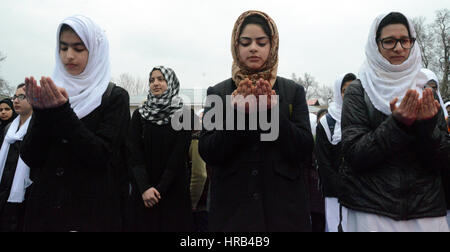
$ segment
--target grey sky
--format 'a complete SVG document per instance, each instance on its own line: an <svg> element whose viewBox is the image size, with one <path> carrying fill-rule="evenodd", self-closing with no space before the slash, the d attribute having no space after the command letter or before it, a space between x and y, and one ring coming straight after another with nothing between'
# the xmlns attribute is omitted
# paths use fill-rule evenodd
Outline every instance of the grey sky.
<svg viewBox="0 0 450 252"><path fill-rule="evenodd" d="M436 10L450 7L449 0L378 0L374 1L356 0L303 1L295 0L231 0L227 1L205 0L168 0L162 1L142 0L113 1L109 0L1 0L0 13L0 52L4 53L8 58L0 64L0 76L7 80L11 86L15 86L24 80L25 76L52 76L56 43L56 27L65 17L80 13L91 18L105 30L109 39L113 77L117 77L122 73L130 73L135 76L145 79L153 66L164 65L173 68L177 74L183 88L206 88L230 77L232 60L230 49L231 31L238 16L246 10L254 9L264 11L272 17L278 26L280 37L279 64L278 75L290 78L293 72L299 75L308 72L313 75L320 84L332 85L339 74L346 72L357 72L364 59L364 48L371 23L378 14L394 11L399 11L410 17L424 16L430 23L434 18Z"/></svg>

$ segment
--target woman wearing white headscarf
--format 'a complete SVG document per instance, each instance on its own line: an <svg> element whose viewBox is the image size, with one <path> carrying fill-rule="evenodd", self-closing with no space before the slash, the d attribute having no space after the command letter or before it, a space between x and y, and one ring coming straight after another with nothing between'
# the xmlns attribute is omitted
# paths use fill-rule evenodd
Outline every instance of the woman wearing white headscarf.
<svg viewBox="0 0 450 252"><path fill-rule="evenodd" d="M21 154L25 163L30 166L33 185L26 214L25 231L117 231L121 229L119 176L123 176L124 168L119 166L121 155L121 147L124 142L129 120L129 96L125 90L110 83L109 44L104 31L89 18L82 16L74 16L65 19L58 27L57 34L56 63L53 78L42 77L39 87L33 77L26 79L27 95L33 107L35 124L25 138Z"/></svg>
<svg viewBox="0 0 450 252"><path fill-rule="evenodd" d="M438 78L434 72L428 69L423 68L421 71L424 75L425 74L427 80L427 84L426 87L429 87L433 89L433 91L435 91L438 97L441 107L442 109L443 107L443 112L446 119L448 117L448 113L446 109L446 107L443 101L442 97L440 93L439 79Z"/></svg>
<svg viewBox="0 0 450 252"><path fill-rule="evenodd" d="M443 113L438 102L434 98L431 89L422 90L427 82L425 75L421 73L421 59L420 50L415 42L416 33L413 26L403 14L394 12L376 18L370 31L366 49L366 60L359 73L360 81L356 81L348 89L344 99L342 117L342 137L344 164L342 171L343 187L341 202L348 210L347 231L449 231L445 218L446 212L445 198L439 169L447 169L450 156L450 139L445 128Z"/></svg>
<svg viewBox="0 0 450 252"><path fill-rule="evenodd" d="M317 128L317 134L315 148L315 155L317 162L323 192L325 199L326 230L330 232L338 232L340 210L339 199L341 183L339 176L339 168L342 162L341 127L341 118L343 99L346 90L352 81L356 80L356 76L351 73L340 75L334 85L334 100L330 105L328 109L329 113L321 118ZM343 214L344 218L343 225L344 231L346 221L345 208Z"/></svg>

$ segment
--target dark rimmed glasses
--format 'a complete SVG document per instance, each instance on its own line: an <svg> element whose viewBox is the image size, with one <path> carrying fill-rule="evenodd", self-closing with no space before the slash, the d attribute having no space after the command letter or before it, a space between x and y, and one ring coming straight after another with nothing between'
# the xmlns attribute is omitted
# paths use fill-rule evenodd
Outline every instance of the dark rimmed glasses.
<svg viewBox="0 0 450 252"><path fill-rule="evenodd" d="M26 95L22 94L18 94L20 95L15 95L12 97L12 101L14 101L16 98L20 100L18 101L22 101L26 99L27 98Z"/></svg>
<svg viewBox="0 0 450 252"><path fill-rule="evenodd" d="M377 40L381 45L384 49L389 50L396 48L397 44L400 42L402 48L405 49L410 49L414 46L416 39L417 38L403 38L397 39L390 37L386 38Z"/></svg>

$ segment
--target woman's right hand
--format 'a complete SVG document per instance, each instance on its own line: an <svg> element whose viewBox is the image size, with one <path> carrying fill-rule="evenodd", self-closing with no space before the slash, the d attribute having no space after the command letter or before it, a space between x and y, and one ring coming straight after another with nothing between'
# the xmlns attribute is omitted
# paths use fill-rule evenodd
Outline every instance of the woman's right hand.
<svg viewBox="0 0 450 252"><path fill-rule="evenodd" d="M419 104L420 106L419 96L418 92L414 90L409 90L406 94L399 107L395 106L399 98L396 98L390 102L390 106L392 113L393 117L398 121L407 126L411 126L416 120L418 116Z"/></svg>
<svg viewBox="0 0 450 252"><path fill-rule="evenodd" d="M142 198L146 207L149 208L151 208L160 202L158 201L161 200L161 196L159 192L154 188L152 187L142 194Z"/></svg>
<svg viewBox="0 0 450 252"><path fill-rule="evenodd" d="M37 85L37 81L33 77L25 78L25 82L26 86L25 89L27 97L29 102L33 108L43 109L52 108L58 107L64 105L68 101L69 97L65 89L60 87L56 86L51 78L47 77L42 77L40 81L40 86Z"/></svg>

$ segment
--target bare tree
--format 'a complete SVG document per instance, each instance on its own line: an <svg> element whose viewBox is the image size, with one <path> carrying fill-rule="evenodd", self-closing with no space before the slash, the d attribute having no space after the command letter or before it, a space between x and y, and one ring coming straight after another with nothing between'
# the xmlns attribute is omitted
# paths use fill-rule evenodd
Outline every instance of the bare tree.
<svg viewBox="0 0 450 252"><path fill-rule="evenodd" d="M435 48L437 52L438 58L439 74L441 78L440 87L441 94L445 100L450 99L449 75L450 73L450 9L441 9L436 12L436 18L433 24L434 30L437 37L438 42Z"/></svg>
<svg viewBox="0 0 450 252"><path fill-rule="evenodd" d="M119 77L118 79L114 78L111 80L128 91L129 95L133 96L142 95L146 93L148 88L146 83L143 79L134 77L131 74L127 73L122 73Z"/></svg>
<svg viewBox="0 0 450 252"><path fill-rule="evenodd" d="M295 73L293 73L292 76L292 80L296 82L297 84L302 85L305 89L306 95L306 99L308 100L313 99L315 98L319 100L320 104L324 105L328 105L332 99L333 97L333 90L331 87L324 85L319 85L319 84L312 75L308 73L304 73L303 78L301 77L297 77Z"/></svg>
<svg viewBox="0 0 450 252"><path fill-rule="evenodd" d="M6 80L4 80L0 75L0 97L3 98L11 96L12 92L14 91L8 84ZM5 57L0 51L0 62L4 61L6 59L6 55Z"/></svg>
<svg viewBox="0 0 450 252"><path fill-rule="evenodd" d="M415 28L417 42L421 51L422 59L423 64L425 68L432 68L432 63L435 57L435 53L433 49L434 42L435 40L432 31L431 27L425 23L425 17L417 17L412 19L412 22Z"/></svg>
<svg viewBox="0 0 450 252"><path fill-rule="evenodd" d="M317 94L318 88L319 86L315 79L312 75L308 73L304 73L303 79L302 77L296 77L295 73L293 73L292 76L292 80L298 84L303 86L305 90L306 94L306 99L308 100L316 96Z"/></svg>
<svg viewBox="0 0 450 252"><path fill-rule="evenodd" d="M414 24L417 35L416 39L421 51L422 56L422 60L424 67L434 71L439 78L441 94L444 100L450 100L450 85L449 81L450 67L450 10L446 8L436 11L435 20L430 24L425 24L425 18L421 17L417 17L412 20L413 24Z"/></svg>
<svg viewBox="0 0 450 252"><path fill-rule="evenodd" d="M317 96L321 102L322 105L328 106L331 101L333 100L334 92L332 87L324 85L322 85L318 90L317 94L318 94Z"/></svg>

